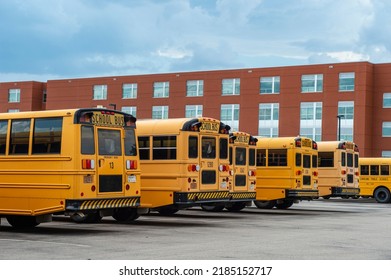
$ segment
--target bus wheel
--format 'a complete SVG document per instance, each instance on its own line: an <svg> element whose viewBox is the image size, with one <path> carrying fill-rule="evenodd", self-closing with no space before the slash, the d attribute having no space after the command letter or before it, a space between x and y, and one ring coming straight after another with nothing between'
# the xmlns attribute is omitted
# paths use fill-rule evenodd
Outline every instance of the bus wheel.
<svg viewBox="0 0 391 280"><path fill-rule="evenodd" d="M291 207L293 205L294 201L289 199L285 199L282 203L276 203L276 208L281 209L287 209Z"/></svg>
<svg viewBox="0 0 391 280"><path fill-rule="evenodd" d="M224 208L226 206L222 205L210 205L202 204L201 206L202 210L210 212L221 212Z"/></svg>
<svg viewBox="0 0 391 280"><path fill-rule="evenodd" d="M244 202L237 202L230 204L225 207L228 211L233 212L238 212L245 208L246 207L246 203Z"/></svg>
<svg viewBox="0 0 391 280"><path fill-rule="evenodd" d="M276 205L276 201L275 200L265 201L259 201L255 200L254 203L255 204L257 208L262 209L271 209Z"/></svg>
<svg viewBox="0 0 391 280"><path fill-rule="evenodd" d="M172 215L179 211L178 209L172 206L165 206L167 207L163 207L158 210L158 213L162 215L167 216Z"/></svg>
<svg viewBox="0 0 391 280"><path fill-rule="evenodd" d="M21 229L22 228L32 228L36 227L39 223L36 221L36 217L32 216L7 216L6 218L8 222L12 227Z"/></svg>
<svg viewBox="0 0 391 280"><path fill-rule="evenodd" d="M387 188L383 187L379 187L381 188L376 189L374 193L374 198L375 198L377 202L382 203L386 203L390 202L391 196L390 192Z"/></svg>
<svg viewBox="0 0 391 280"><path fill-rule="evenodd" d="M82 215L76 213L71 216L72 221L73 221L77 223L95 223L100 222L102 218L99 213L99 211L95 212L85 213Z"/></svg>
<svg viewBox="0 0 391 280"><path fill-rule="evenodd" d="M120 208L115 210L113 215L112 216L116 221L121 222L130 222L135 220L139 218L140 215L138 213L137 208Z"/></svg>

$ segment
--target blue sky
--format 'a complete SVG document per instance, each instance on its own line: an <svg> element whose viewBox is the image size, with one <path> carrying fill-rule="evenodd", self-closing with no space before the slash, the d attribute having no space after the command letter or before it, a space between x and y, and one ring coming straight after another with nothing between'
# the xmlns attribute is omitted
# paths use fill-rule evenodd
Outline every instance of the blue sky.
<svg viewBox="0 0 391 280"><path fill-rule="evenodd" d="M386 0L184 0L6 0L0 0L0 82L29 80L44 81L51 79L160 73L296 65L358 61L369 61L375 63L391 62L391 1Z"/></svg>

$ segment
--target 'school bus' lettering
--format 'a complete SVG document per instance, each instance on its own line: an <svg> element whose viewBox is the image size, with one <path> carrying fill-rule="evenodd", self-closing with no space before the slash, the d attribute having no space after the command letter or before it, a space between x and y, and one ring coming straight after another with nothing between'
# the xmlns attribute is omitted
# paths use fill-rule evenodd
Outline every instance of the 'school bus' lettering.
<svg viewBox="0 0 391 280"><path fill-rule="evenodd" d="M250 136L244 135L237 135L235 141L234 139L234 143L238 143L247 144L249 143Z"/></svg>
<svg viewBox="0 0 391 280"><path fill-rule="evenodd" d="M219 129L220 123L215 122L211 122L203 121L201 124L200 128L200 132L207 132L218 133L219 131Z"/></svg>
<svg viewBox="0 0 391 280"><path fill-rule="evenodd" d="M94 112L91 118L91 122L95 125L104 126L115 126L120 127L124 126L125 121L124 120L124 116L119 114L102 114L102 112Z"/></svg>

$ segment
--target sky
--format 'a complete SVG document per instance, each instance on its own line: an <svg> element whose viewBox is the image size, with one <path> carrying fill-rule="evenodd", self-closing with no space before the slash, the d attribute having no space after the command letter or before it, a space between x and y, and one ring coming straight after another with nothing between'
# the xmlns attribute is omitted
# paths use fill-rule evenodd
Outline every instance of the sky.
<svg viewBox="0 0 391 280"><path fill-rule="evenodd" d="M0 0L0 82L15 81L45 81L55 79L148 74L229 69L256 68L361 61L376 63L391 63L391 1L385 0L198 0Z"/></svg>

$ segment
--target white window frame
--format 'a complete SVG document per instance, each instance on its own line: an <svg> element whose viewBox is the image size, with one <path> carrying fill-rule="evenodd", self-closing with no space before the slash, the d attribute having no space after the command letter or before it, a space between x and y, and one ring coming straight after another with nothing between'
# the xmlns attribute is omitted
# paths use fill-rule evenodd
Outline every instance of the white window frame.
<svg viewBox="0 0 391 280"><path fill-rule="evenodd" d="M391 137L391 121L387 122L383 122L382 125L382 137ZM387 133L389 130L389 133L385 134L385 132L384 134L385 130L387 130Z"/></svg>
<svg viewBox="0 0 391 280"><path fill-rule="evenodd" d="M9 89L8 94L8 102L11 103L20 103L20 96L21 90L19 89Z"/></svg>
<svg viewBox="0 0 391 280"><path fill-rule="evenodd" d="M258 135L266 137L278 137L279 125L279 104L277 103L260 103L259 105L258 122ZM260 110L270 110L270 118L266 119L261 119L262 115Z"/></svg>
<svg viewBox="0 0 391 280"><path fill-rule="evenodd" d="M153 97L156 98L168 98L169 96L169 88L170 84L167 80L166 82L154 82L153 87Z"/></svg>
<svg viewBox="0 0 391 280"><path fill-rule="evenodd" d="M107 100L107 85L94 85L93 88L93 100Z"/></svg>
<svg viewBox="0 0 391 280"><path fill-rule="evenodd" d="M222 82L222 95L225 96L240 95L240 78L232 78L230 79L223 79Z"/></svg>
<svg viewBox="0 0 391 280"><path fill-rule="evenodd" d="M273 76L271 77L261 77L260 80L260 93L261 95L266 94L279 94L280 92L280 76ZM262 84L265 83L271 83L271 90L269 87L266 89L262 89ZM277 86L278 84L278 88Z"/></svg>
<svg viewBox="0 0 391 280"><path fill-rule="evenodd" d="M383 96L383 108L391 108L391 93L384 93ZM388 101L390 102L386 102L386 100ZM388 103L390 104L385 104Z"/></svg>
<svg viewBox="0 0 391 280"><path fill-rule="evenodd" d="M168 113L169 107L167 106L152 106L152 119L168 119Z"/></svg>
<svg viewBox="0 0 391 280"><path fill-rule="evenodd" d="M201 117L203 113L203 105L186 105L185 110L185 116L186 118Z"/></svg>
<svg viewBox="0 0 391 280"><path fill-rule="evenodd" d="M346 73L339 73L339 92L354 91L355 87L355 73L353 72L348 72ZM343 85L340 83L344 80L350 80L353 79L353 85Z"/></svg>
<svg viewBox="0 0 391 280"><path fill-rule="evenodd" d="M221 104L220 117L220 118L222 122L231 126L231 131L238 131L239 129L240 108L240 104ZM229 114L224 113L229 111Z"/></svg>
<svg viewBox="0 0 391 280"><path fill-rule="evenodd" d="M322 124L323 106L322 102L301 102L300 107L300 135L308 137L316 141L321 141L322 135ZM308 110L304 111L306 112L305 116L313 116L310 118L303 118L303 109L308 109L312 111L312 113L308 115ZM311 133L307 133L308 130Z"/></svg>
<svg viewBox="0 0 391 280"><path fill-rule="evenodd" d="M122 85L122 99L136 99L137 97L137 91L138 87L137 83L126 83Z"/></svg>
<svg viewBox="0 0 391 280"><path fill-rule="evenodd" d="M135 118L137 114L137 107L135 106L124 106L120 109L122 110L120 111L133 115Z"/></svg>
<svg viewBox="0 0 391 280"><path fill-rule="evenodd" d="M186 96L189 97L194 97L203 96L204 88L204 81L202 80L188 80L186 83ZM195 86L195 90L191 89Z"/></svg>
<svg viewBox="0 0 391 280"><path fill-rule="evenodd" d="M302 75L301 78L301 92L304 93L310 93L323 92L323 74L309 74L305 75ZM303 83L305 81L312 81L314 85L310 86L304 86ZM321 85L318 84L321 83ZM317 88L320 87L319 89Z"/></svg>

